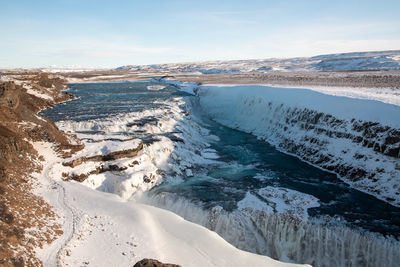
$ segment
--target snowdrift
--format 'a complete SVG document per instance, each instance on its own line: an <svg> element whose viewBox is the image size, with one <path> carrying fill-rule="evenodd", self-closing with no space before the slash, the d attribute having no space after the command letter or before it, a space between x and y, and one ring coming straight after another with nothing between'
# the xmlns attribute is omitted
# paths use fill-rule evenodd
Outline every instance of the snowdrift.
<svg viewBox="0 0 400 267"><path fill-rule="evenodd" d="M42 172L33 174L38 178L39 185L35 190L51 203L59 214L64 216L59 218L63 226L63 232L59 239L35 251L45 266L131 266L136 262L144 258L155 258L165 262L171 262L185 266L310 266L280 262L265 256L254 254L237 249L215 233L199 225L186 221L181 217L165 210L133 202L128 202L114 194L110 194L90 189L86 186L75 182L66 182L61 179L60 174L65 168L61 163L62 159L57 156L50 143L38 142L33 144L40 155L44 157L46 161Z"/></svg>

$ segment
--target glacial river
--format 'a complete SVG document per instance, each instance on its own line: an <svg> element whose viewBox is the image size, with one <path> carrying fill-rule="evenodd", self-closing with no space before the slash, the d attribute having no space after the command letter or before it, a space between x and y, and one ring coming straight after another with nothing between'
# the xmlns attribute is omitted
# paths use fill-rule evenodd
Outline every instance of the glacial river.
<svg viewBox="0 0 400 267"><path fill-rule="evenodd" d="M164 208L168 208L188 219L211 228L238 247L284 260L310 263L323 267L329 259L312 259L312 250L306 255L295 255L289 250L284 253L266 241L258 241L257 245L247 245L234 239L235 230L228 234L224 227L205 222L188 212L193 208L201 210L209 217L217 212L219 216L255 216L254 212L239 212L238 207L250 207L257 204L257 212L270 213L279 213L282 218L292 215L298 215L309 224L304 231L312 231L313 225L320 229L328 229L334 234L348 236L352 234L359 240L365 237L370 242L380 242L377 250L369 253L382 253L380 246L385 250L393 250L395 255L383 255L384 258L393 257L390 264L400 256L398 242L392 240L400 237L400 209L365 193L352 189L333 174L326 172L301 161L297 158L278 151L272 146L250 134L226 127L210 119L198 103L196 97L179 91L175 86L167 85L163 90L149 90L148 85L158 85L148 81L135 82L76 84L70 84L70 92L78 99L57 105L53 108L41 113L56 122L67 121L81 122L105 119L150 109L162 109L167 101L181 97L186 101L190 119L207 130L207 134L213 137L209 142L209 148L218 163L205 166L195 166L191 172L182 174L166 173L168 179L148 192L149 202ZM151 134L141 131L128 131L117 133L138 136L150 145L157 139L157 134ZM302 238L296 231L303 226L301 222L288 225L285 221L279 229L283 227L294 227L291 239ZM157 123L158 117L134 118L143 125ZM99 128L94 127L81 131L87 134L105 133ZM263 215L263 227L271 227L271 219L267 215ZM327 266L352 265L346 259ZM172 199L175 206L169 208L165 197ZM254 239L266 238L266 233L257 235ZM185 143L185 136L175 142ZM188 204L176 205L178 200ZM375 246L367 245L369 250L374 250ZM304 213L308 214L308 219L300 216ZM253 225L259 219L251 218ZM235 222L226 222L235 228ZM285 240L278 241L283 247ZM264 232L262 228L253 231ZM301 240L295 242L302 246ZM343 256L346 252L337 252ZM220 218L218 223L225 221ZM170 132L162 135L169 136Z"/></svg>

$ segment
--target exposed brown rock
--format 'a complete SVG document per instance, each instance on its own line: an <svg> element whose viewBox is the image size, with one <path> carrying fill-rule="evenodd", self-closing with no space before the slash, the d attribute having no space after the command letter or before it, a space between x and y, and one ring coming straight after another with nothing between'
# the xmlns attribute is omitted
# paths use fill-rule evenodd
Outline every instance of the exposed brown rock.
<svg viewBox="0 0 400 267"><path fill-rule="evenodd" d="M88 157L82 157L68 162L64 162L63 164L64 166L75 167L85 162L94 162L109 161L124 158L128 158L137 156L139 152L143 149L143 144L141 141L138 146L136 148L119 151L112 152L106 155L99 155Z"/></svg>
<svg viewBox="0 0 400 267"><path fill-rule="evenodd" d="M65 83L66 81L63 79L59 77L48 77L50 76L46 73L42 73L38 75L34 78L34 79L38 80L38 84L43 87L48 88L55 88L56 90L60 90L64 89Z"/></svg>
<svg viewBox="0 0 400 267"><path fill-rule="evenodd" d="M180 265L172 264L166 264L154 259L142 259L142 260L136 263L133 267L181 267Z"/></svg>
<svg viewBox="0 0 400 267"><path fill-rule="evenodd" d="M41 167L38 155L29 141L45 141L54 142L57 149L61 154L67 155L82 148L78 145L71 145L67 136L58 130L54 123L37 115L40 110L51 106L58 102L71 98L59 90L66 89L59 79L54 79L50 88L46 89L36 82L37 73L26 77L21 75L19 82L53 97L54 101L47 100L27 93L24 87L13 82L0 82L0 237L0 266L41 266L40 260L36 258L34 249L52 241L61 233L60 225L52 224L56 216L51 207L41 198L31 192L33 178L29 175L34 171L40 171ZM71 149L71 151L63 153L65 149Z"/></svg>
<svg viewBox="0 0 400 267"><path fill-rule="evenodd" d="M6 82L0 84L0 106L5 106L13 109L17 108L19 104L19 100L20 90L17 89L15 84L12 82Z"/></svg>
<svg viewBox="0 0 400 267"><path fill-rule="evenodd" d="M110 171L115 171L120 172L125 170L128 168L125 166L120 167L117 165L113 165L103 166L103 165L96 168L96 169L89 172L77 175L78 174L73 174L69 176L67 173L63 173L63 175L65 178L65 180L74 180L80 182L82 182L86 180L89 176L94 174L98 174Z"/></svg>

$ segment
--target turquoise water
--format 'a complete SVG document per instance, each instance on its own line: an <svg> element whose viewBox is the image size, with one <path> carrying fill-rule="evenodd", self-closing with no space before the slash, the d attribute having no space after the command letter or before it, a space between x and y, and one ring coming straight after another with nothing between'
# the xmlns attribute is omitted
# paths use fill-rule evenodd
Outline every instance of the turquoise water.
<svg viewBox="0 0 400 267"><path fill-rule="evenodd" d="M267 186L284 187L315 196L320 202L320 207L308 209L309 216L326 221L340 221L349 226L398 237L400 236L400 209L359 191L352 189L332 174L321 170L301 161L295 157L281 153L268 144L247 133L228 128L209 119L200 107L193 106L190 116L214 135L219 137L219 141L211 142L211 147L217 151L223 164L208 167L194 177L184 177L181 183L165 183L153 189L151 193L156 194L164 192L171 192L183 197L205 208L210 208L218 205L231 212L237 208L237 202L243 199L247 191L254 193L259 189ZM189 102L194 97L178 91L175 86L168 86L164 89L159 91L150 91L145 88L153 83L140 81L142 82L72 84L70 92L79 98L69 102L63 103L43 112L44 115L55 121L66 120L82 121L95 119L108 118L116 115L163 106L161 102L179 96L185 96ZM152 123L158 118L148 118L141 123Z"/></svg>
<svg viewBox="0 0 400 267"><path fill-rule="evenodd" d="M78 99L62 103L41 113L54 121L66 120L83 121L94 119L108 118L118 114L144 110L164 106L156 101L162 100L167 100L177 96L186 95L188 94L178 91L176 87L168 86L164 89L159 91L153 91L145 89L152 83L145 81L138 81L140 82L98 83L71 84L69 92L75 95Z"/></svg>
<svg viewBox="0 0 400 267"><path fill-rule="evenodd" d="M235 210L237 202L243 199L247 191L254 193L259 189L268 186L282 187L291 189L314 196L320 200L320 207L308 209L309 215L313 217L327 217L335 221L340 220L351 227L360 227L367 230L388 235L399 236L400 226L400 209L363 192L350 188L335 175L316 168L292 156L280 152L270 145L250 134L226 127L202 117L211 133L219 137L220 141L212 143L212 147L222 156L219 160L225 161L226 165L210 170L204 175L189 178L181 184L166 184L154 189L157 193L166 191L176 193L194 201L202 202L204 206L210 208L216 205L222 206L225 210L230 211Z"/></svg>

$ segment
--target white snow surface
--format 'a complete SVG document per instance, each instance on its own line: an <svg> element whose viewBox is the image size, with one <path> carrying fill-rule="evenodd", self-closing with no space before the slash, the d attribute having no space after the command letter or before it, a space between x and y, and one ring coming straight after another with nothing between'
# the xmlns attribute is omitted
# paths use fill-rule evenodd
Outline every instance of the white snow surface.
<svg viewBox="0 0 400 267"><path fill-rule="evenodd" d="M328 95L337 96L341 96L351 98L369 100L374 100L389 104L400 106L400 90L389 88L348 87L322 86L301 86L299 85L295 86L275 85L267 84L259 85L274 88L282 88L303 89L315 91L321 93ZM240 86L238 85L216 84L207 84L207 86L220 87L227 87ZM253 84L248 86L254 86Z"/></svg>
<svg viewBox="0 0 400 267"><path fill-rule="evenodd" d="M51 96L38 91L31 88L28 88L27 91L27 93L43 99L48 100L54 101L54 98Z"/></svg>
<svg viewBox="0 0 400 267"><path fill-rule="evenodd" d="M238 209L252 209L269 212L284 213L292 215L299 217L306 220L308 216L307 209L320 206L318 199L313 196L293 190L285 188L269 186L268 187L262 188L257 191L257 196L247 191L245 198L238 203Z"/></svg>
<svg viewBox="0 0 400 267"><path fill-rule="evenodd" d="M109 194L91 189L78 183L62 181L60 175L65 168L51 147L50 143L39 142L33 144L36 149L46 160L43 172L35 174L39 182L37 192L49 202L63 218L60 219L64 233L54 242L41 249L37 249L37 255L42 259L45 266L54 266L58 264L62 266L130 266L143 258L154 258L164 262L179 264L183 266L293 266L295 265L275 261L268 257L245 252L235 248L215 233L201 226L191 223L168 211L138 203L126 201L114 194Z"/></svg>
<svg viewBox="0 0 400 267"><path fill-rule="evenodd" d="M310 57L294 58L279 58L259 59L241 60L196 62L149 65L140 66L134 65L122 66L115 69L117 70L146 71L150 72L155 71L162 71L188 73L199 75L207 74L226 73L270 72L308 71L348 71L371 70L400 70L400 50L394 51L360 52L353 53L333 54Z"/></svg>
<svg viewBox="0 0 400 267"><path fill-rule="evenodd" d="M89 157L98 155L102 155L103 156L109 154L113 152L131 149L137 148L141 142L141 140L136 138L137 139L129 140L118 141L108 140L100 140L93 142L85 142L85 149L78 153L70 159L73 159L83 157ZM94 135L94 138L96 138L96 135Z"/></svg>
<svg viewBox="0 0 400 267"><path fill-rule="evenodd" d="M364 99L360 99L358 93L361 94L362 89L359 90L355 89L357 93L350 92L345 96L343 92L348 90L342 87L340 91L338 88L333 88L317 87L313 89L294 88L286 87L275 87L259 85L234 85L210 86L206 86L201 86L199 95L201 100L207 98L203 103L209 102L213 98L212 102L216 105L221 104L221 109L224 109L229 102L253 98L255 99L250 101L267 104L268 102L277 103L281 103L290 107L306 108L333 115L338 118L350 120L355 119L378 122L388 126L400 128L400 121L399 117L400 111L400 94L393 94L389 96L396 105L388 105L377 100L374 94L367 95L367 93L363 94ZM258 118L249 118L256 126ZM261 109L259 115L263 114Z"/></svg>

